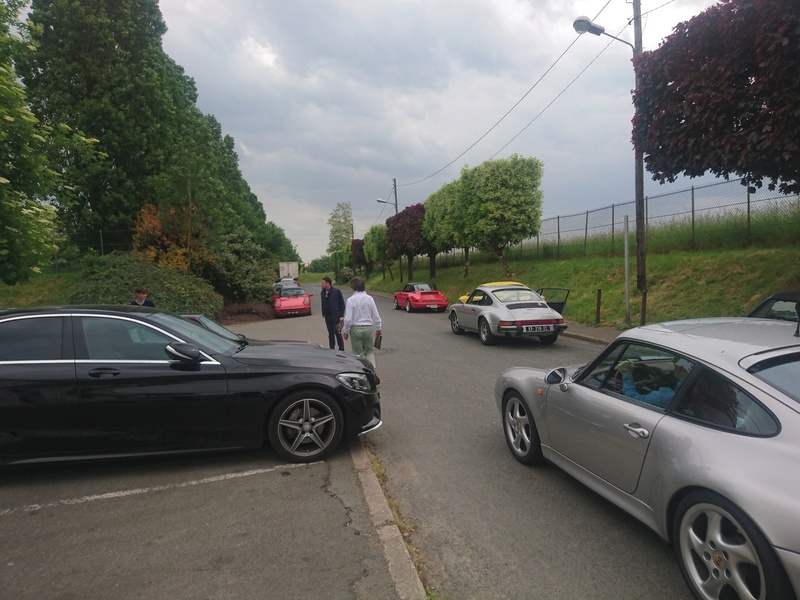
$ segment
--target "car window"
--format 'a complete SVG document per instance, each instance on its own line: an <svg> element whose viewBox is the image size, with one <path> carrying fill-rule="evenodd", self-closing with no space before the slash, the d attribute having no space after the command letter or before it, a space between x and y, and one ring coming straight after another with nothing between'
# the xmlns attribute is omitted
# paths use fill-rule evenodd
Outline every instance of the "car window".
<svg viewBox="0 0 800 600"><path fill-rule="evenodd" d="M467 304L482 305L491 305L491 299L487 293L481 290L475 290L469 299Z"/></svg>
<svg viewBox="0 0 800 600"><path fill-rule="evenodd" d="M415 287L416 291L429 291L433 289L429 284L425 283L423 284L419 284Z"/></svg>
<svg viewBox="0 0 800 600"><path fill-rule="evenodd" d="M796 322L798 319L796 308L796 302L787 300L775 300L766 304L752 313L752 317L768 318L772 319L792 321Z"/></svg>
<svg viewBox="0 0 800 600"><path fill-rule="evenodd" d="M169 360L164 347L175 340L171 337L143 324L130 320L89 316L81 318L89 359L100 360Z"/></svg>
<svg viewBox="0 0 800 600"><path fill-rule="evenodd" d="M406 285L402 290L404 293L410 293L414 291L414 287L410 285Z"/></svg>
<svg viewBox="0 0 800 600"><path fill-rule="evenodd" d="M621 394L631 399L660 408L666 409L678 393L694 367L694 363L678 354L664 349L636 343L621 344L616 351L610 353L581 379L585 384L595 388Z"/></svg>
<svg viewBox="0 0 800 600"><path fill-rule="evenodd" d="M747 370L763 381L778 389L796 401L800 403L800 391L797 384L800 379L800 354L795 353L770 359L759 362Z"/></svg>
<svg viewBox="0 0 800 600"><path fill-rule="evenodd" d="M779 427L773 416L752 397L735 384L721 375L705 367L694 381L690 382L685 393L675 407L674 413L712 426L755 435L772 435L778 432Z"/></svg>
<svg viewBox="0 0 800 600"><path fill-rule="evenodd" d="M62 340L64 321L62 317L53 316L51 317L23 318L10 320L0 323L0 361L62 360Z"/></svg>
<svg viewBox="0 0 800 600"><path fill-rule="evenodd" d="M512 289L498 290L494 292L495 297L501 302L505 304L509 303L524 302L543 302L543 299L536 293L531 290L523 288Z"/></svg>
<svg viewBox="0 0 800 600"><path fill-rule="evenodd" d="M305 296L305 291L301 288L285 288L281 290L280 296L283 298L290 297Z"/></svg>

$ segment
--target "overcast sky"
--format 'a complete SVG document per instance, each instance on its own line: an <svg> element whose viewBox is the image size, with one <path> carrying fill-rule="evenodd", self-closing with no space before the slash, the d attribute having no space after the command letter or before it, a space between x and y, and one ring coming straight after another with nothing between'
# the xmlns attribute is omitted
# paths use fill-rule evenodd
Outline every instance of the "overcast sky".
<svg viewBox="0 0 800 600"><path fill-rule="evenodd" d="M585 14L612 34L633 43L632 4L625 0L224 0L159 0L168 29L163 48L197 82L199 109L216 117L226 133L235 139L243 176L264 206L268 219L281 226L306 263L327 253L329 216L338 202L351 202L356 239L393 214L392 180L396 178L399 209L423 201L444 184L458 178L462 167L515 154L543 160L543 217L568 214L634 200L634 161L631 138L633 72L631 47L605 36L577 35L571 23ZM707 0L642 0L643 50L655 50L677 23L690 19L717 2ZM663 189L645 173L645 194L688 188L695 181L684 180Z"/></svg>

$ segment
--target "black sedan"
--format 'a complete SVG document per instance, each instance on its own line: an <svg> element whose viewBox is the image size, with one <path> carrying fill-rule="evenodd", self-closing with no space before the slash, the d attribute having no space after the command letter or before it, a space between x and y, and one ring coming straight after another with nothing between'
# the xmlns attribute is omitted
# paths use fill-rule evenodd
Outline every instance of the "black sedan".
<svg viewBox="0 0 800 600"><path fill-rule="evenodd" d="M0 464L198 451L210 449L259 448L267 439L278 455L289 461L306 462L324 459L335 449L342 437L362 434L381 426L380 405L373 369L367 361L345 352L335 352L310 344L274 344L228 338L173 313L134 306L72 306L53 308L16 309L0 312Z"/></svg>

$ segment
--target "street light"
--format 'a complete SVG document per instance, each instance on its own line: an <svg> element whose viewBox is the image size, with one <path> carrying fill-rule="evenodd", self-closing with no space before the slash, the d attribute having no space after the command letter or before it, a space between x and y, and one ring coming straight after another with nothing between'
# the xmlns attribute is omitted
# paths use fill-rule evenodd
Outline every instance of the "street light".
<svg viewBox="0 0 800 600"><path fill-rule="evenodd" d="M635 211L636 233L637 281L637 287L641 295L641 305L640 324L644 325L646 321L646 300L647 296L646 273L646 245L645 222L644 189L644 170L643 153L634 143L635 163ZM615 36L606 33L604 27L593 23L587 16L580 16L572 23L577 34L590 33L598 36L605 35L630 46L633 51L634 58L642 53L641 0L633 0L634 18L634 31L635 45ZM637 88L638 78L634 69L635 80L634 87Z"/></svg>

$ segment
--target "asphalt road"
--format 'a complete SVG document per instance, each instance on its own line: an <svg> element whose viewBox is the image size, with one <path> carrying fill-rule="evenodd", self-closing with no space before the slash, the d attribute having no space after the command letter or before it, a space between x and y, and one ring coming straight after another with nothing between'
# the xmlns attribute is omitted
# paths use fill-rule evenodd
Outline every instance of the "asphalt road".
<svg viewBox="0 0 800 600"><path fill-rule="evenodd" d="M372 515L368 514L347 447L325 462L304 466L282 464L271 450L16 469L0 471L0 598L31 599L114 598L273 598L380 599L397 597ZM390 298L376 298L384 323L384 346L378 353L384 426L367 435L387 471L389 492L407 523L415 527L411 539L422 559L421 576L439 600L494 599L689 599L670 547L638 522L553 467L525 468L513 460L506 447L493 397L493 383L500 370L513 365L559 366L584 362L599 352L597 345L563 336L552 347L523 339L484 348L475 335L453 336L445 314L393 311ZM231 327L254 337L299 338L327 345L327 336L319 310L319 286L307 286L314 294L314 315Z"/></svg>
<svg viewBox="0 0 800 600"><path fill-rule="evenodd" d="M421 553L423 581L444 600L491 599L623 599L678 600L690 598L669 545L629 516L554 467L527 468L515 462L506 447L493 395L494 380L503 369L516 365L551 367L587 362L602 346L563 336L551 347L534 340L514 340L491 347L481 345L476 335L453 336L445 314L393 311L390 298L375 297L383 320L384 344L377 357L380 375L384 426L368 436L388 474L387 487L406 521L416 529L411 540ZM314 327L310 338L326 346L323 322L317 313L301 325Z"/></svg>
<svg viewBox="0 0 800 600"><path fill-rule="evenodd" d="M451 333L446 313L410 313L393 310L390 297L374 295L383 321L384 343L377 356L384 426L368 436L387 472L387 486L405 521L415 528L410 541L419 549L423 564L420 573L426 585L444 600L539 599L687 600L691 598L670 547L643 525L553 466L527 468L514 461L506 446L493 394L495 378L503 369L517 365L551 367L585 363L599 352L603 346L565 336L549 347L534 340L514 340L491 347L482 346L476 334L456 336ZM273 323L283 337L300 337L327 346L324 324L318 310L310 317ZM318 309L318 288L307 286L315 294L314 307Z"/></svg>

